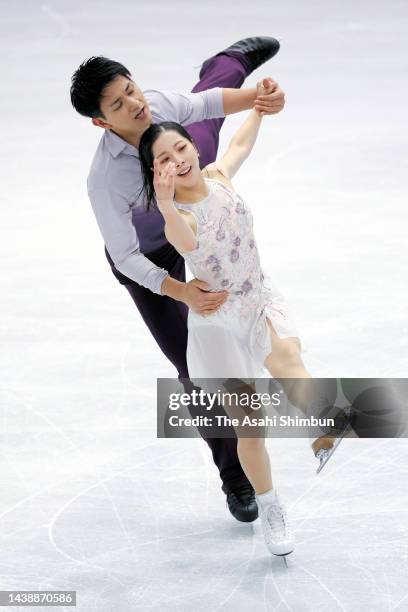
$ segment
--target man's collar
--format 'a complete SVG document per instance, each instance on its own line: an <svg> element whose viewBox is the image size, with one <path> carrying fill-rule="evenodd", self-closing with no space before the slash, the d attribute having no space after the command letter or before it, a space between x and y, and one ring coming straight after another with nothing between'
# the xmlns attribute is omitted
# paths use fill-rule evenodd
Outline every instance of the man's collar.
<svg viewBox="0 0 408 612"><path fill-rule="evenodd" d="M111 130L105 130L105 141L108 149L112 157L116 158L119 154L123 152L127 154L139 157L138 149L132 145L128 143L123 139Z"/></svg>

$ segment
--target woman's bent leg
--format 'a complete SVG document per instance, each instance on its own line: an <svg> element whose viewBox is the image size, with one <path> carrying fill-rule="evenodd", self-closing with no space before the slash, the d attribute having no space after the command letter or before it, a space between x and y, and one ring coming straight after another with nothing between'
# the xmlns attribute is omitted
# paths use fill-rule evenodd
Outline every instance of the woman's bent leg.
<svg viewBox="0 0 408 612"><path fill-rule="evenodd" d="M310 416L311 406L319 396L319 382L313 379L305 367L301 358L300 353L301 346L299 339L294 337L282 339L279 338L271 323L268 318L268 325L270 334L272 351L265 360L265 366L274 378L279 379L287 397L291 403L302 411L306 416ZM315 455L319 450L332 448L335 438L329 435L322 435L323 430L320 431L320 435L315 431L311 430L310 433L312 441L312 449Z"/></svg>
<svg viewBox="0 0 408 612"><path fill-rule="evenodd" d="M265 366L273 377L280 380L287 396L290 401L303 412L306 413L309 407L313 397L313 385L312 378L306 369L301 358L300 353L301 346L299 338L293 337L282 339L278 336L271 323L268 318L267 322L269 328L271 343L271 352L265 360Z"/></svg>

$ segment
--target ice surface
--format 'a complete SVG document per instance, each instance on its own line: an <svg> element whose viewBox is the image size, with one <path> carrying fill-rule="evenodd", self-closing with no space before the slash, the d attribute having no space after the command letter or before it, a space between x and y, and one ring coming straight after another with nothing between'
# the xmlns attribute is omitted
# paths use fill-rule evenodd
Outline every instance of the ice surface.
<svg viewBox="0 0 408 612"><path fill-rule="evenodd" d="M101 132L71 110L68 92L70 76L79 63L89 55L104 54L126 63L141 86L186 91L195 83L201 61L239 38L256 34L276 35L282 41L279 55L248 79L250 86L263 76L273 76L287 92L286 110L278 116L266 119L253 155L236 179L236 185L253 209L263 263L289 301L301 331L305 362L314 376L407 376L407 201L406 192L407 8L404 2L306 2L283 1L131 2L71 1L27 2L2 2L0 104L3 123L0 171L2 202L1 240L1 404L0 585L2 589L77 589L77 609L83 612L259 610L331 612L401 612L408 609L408 493L407 489L408 447L406 440L345 440L319 478L306 440L269 441L275 482L287 504L298 544L286 567L280 559L268 557L257 522L253 527L235 522L229 515L207 447L201 440L156 440L155 435L155 378L176 375L153 341L128 296L111 275L103 254L103 244L87 198L84 181ZM220 139L222 148L244 117L228 119Z"/></svg>

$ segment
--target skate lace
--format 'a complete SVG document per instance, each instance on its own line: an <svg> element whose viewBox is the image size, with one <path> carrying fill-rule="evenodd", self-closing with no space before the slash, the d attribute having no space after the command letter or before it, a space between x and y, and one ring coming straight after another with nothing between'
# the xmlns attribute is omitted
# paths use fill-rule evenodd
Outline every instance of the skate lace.
<svg viewBox="0 0 408 612"><path fill-rule="evenodd" d="M279 534L283 531L286 536L290 535L290 530L288 526L287 518L285 510L281 506L277 504L273 504L268 508L266 512L266 516L267 522L273 534Z"/></svg>

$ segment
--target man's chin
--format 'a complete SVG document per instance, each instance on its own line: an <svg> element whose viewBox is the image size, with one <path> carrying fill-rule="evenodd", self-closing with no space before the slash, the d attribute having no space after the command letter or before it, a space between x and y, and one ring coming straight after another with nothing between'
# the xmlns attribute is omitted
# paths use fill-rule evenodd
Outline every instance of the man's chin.
<svg viewBox="0 0 408 612"><path fill-rule="evenodd" d="M149 109L145 116L142 120L138 119L134 119L127 123L126 127L124 126L116 127L118 126L114 126L110 129L127 141L129 136L137 137L141 137L144 132L151 126L152 122L152 116Z"/></svg>
<svg viewBox="0 0 408 612"><path fill-rule="evenodd" d="M135 129L140 133L145 131L151 126L152 122L152 116L150 112L149 110L149 112L144 114L146 115L141 119L135 119L134 122Z"/></svg>
<svg viewBox="0 0 408 612"><path fill-rule="evenodd" d="M147 125L149 128L152 123L152 116L149 108L147 111L145 106L145 116L143 120L143 123L147 124Z"/></svg>

